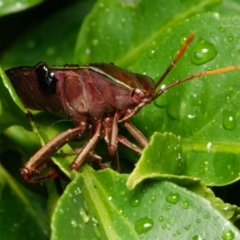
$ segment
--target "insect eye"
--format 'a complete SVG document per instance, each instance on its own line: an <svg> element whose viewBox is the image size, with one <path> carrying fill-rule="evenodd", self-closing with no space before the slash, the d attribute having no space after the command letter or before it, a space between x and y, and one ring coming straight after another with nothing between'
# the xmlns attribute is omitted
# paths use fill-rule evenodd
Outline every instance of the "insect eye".
<svg viewBox="0 0 240 240"><path fill-rule="evenodd" d="M49 72L47 65L42 65L36 68L36 72L39 84L41 89L49 93L53 93L55 92L56 84L56 80L53 72Z"/></svg>

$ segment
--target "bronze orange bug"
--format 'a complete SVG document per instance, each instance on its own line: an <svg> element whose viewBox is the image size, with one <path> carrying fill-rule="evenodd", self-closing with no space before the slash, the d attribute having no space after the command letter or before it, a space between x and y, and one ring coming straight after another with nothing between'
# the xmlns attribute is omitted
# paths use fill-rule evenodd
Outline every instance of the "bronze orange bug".
<svg viewBox="0 0 240 240"><path fill-rule="evenodd" d="M32 67L20 67L9 69L6 72L17 93L27 108L48 111L56 115L63 117L68 117L72 119L76 127L61 133L51 140L36 153L21 169L21 174L24 180L30 182L37 182L58 176L58 172L53 169L43 175L39 175L45 161L54 153L65 144L73 139L81 136L87 130L89 139L71 164L70 169L78 170L86 160L90 158L100 159L94 153L94 149L100 138L104 138L107 145L112 164L113 169L119 171L119 167L117 151L118 142L140 154L142 150L148 143L148 139L130 122L130 118L145 106L160 96L166 91L171 88L186 81L205 75L212 75L240 69L238 66L231 66L214 70L197 73L186 77L158 90L157 89L168 74L183 54L194 37L192 33L182 46L166 70L156 83L149 77L144 75L133 73L112 64L96 63L83 66L73 65L68 65L60 67L48 67L43 61ZM123 123L130 133L136 140L140 146L139 147L131 142L125 137L118 134L118 123Z"/></svg>

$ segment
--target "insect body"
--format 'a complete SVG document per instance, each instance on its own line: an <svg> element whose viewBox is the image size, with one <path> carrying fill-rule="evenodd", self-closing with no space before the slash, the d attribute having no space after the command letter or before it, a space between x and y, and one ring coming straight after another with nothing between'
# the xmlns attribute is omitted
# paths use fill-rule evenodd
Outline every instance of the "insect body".
<svg viewBox="0 0 240 240"><path fill-rule="evenodd" d="M51 170L43 175L38 175L45 161L55 152L61 147L72 139L80 137L87 130L89 138L85 145L79 152L69 167L73 170L78 170L87 159L99 160L99 157L94 154L94 149L99 139L103 137L107 145L113 168L118 171L119 169L117 150L118 143L125 145L140 154L148 141L140 131L130 123L129 119L143 107L151 102L167 90L181 83L203 75L210 75L230 71L239 68L232 66L211 71L194 74L171 84L159 90L156 90L166 76L185 51L188 45L193 39L194 35L191 34L179 51L163 75L156 83L148 76L133 73L117 67L112 64L90 64L85 66L69 65L62 67L49 67L43 62L40 63L33 67L18 67L7 70L6 73L24 104L27 108L39 110L45 110L62 117L70 117L73 121L76 127L61 133L51 140L32 157L21 170L22 178L29 182L35 182L45 180L59 175L55 170ZM122 122L141 147L139 147L132 143L125 137L118 134L118 124Z"/></svg>

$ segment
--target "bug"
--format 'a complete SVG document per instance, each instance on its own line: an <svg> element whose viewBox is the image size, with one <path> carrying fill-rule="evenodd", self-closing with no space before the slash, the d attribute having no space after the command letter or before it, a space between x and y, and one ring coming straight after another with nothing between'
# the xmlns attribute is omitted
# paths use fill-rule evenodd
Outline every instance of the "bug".
<svg viewBox="0 0 240 240"><path fill-rule="evenodd" d="M168 74L181 57L194 37L192 33L186 40L166 70L156 83L149 76L133 73L111 64L91 64L84 66L72 65L68 65L61 67L48 67L43 61L32 67L19 67L10 69L6 71L7 75L26 108L48 111L56 115L63 117L67 117L73 120L75 128L66 130L55 137L44 146L33 156L29 160L20 170L23 179L28 182L37 182L56 177L59 173L54 169L50 169L46 174L40 174L47 159L65 144L73 139L81 137L85 130L88 134L88 139L85 144L77 154L74 160L70 165L70 170L76 170L80 168L85 161L92 160L98 161L101 167L100 157L94 153L94 149L100 138L104 138L107 145L109 154L113 169L119 172L119 165L117 151L118 142L140 154L142 150L148 143L148 139L130 122L130 118L145 106L160 96L169 89L186 81L205 75L212 75L230 71L240 68L236 66L231 66L214 70L197 73L186 77L158 90L158 88ZM135 145L125 137L118 134L118 124L123 123L132 136L134 137L139 146Z"/></svg>

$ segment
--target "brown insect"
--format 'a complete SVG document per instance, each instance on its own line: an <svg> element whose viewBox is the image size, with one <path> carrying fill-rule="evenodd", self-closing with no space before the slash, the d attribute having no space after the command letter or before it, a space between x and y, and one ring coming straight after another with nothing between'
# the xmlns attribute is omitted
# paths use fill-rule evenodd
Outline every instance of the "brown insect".
<svg viewBox="0 0 240 240"><path fill-rule="evenodd" d="M107 144L113 170L119 171L119 165L117 151L118 142L140 154L142 153L142 149L148 144L148 140L135 126L130 123L130 118L134 115L142 108L157 98L167 90L186 81L205 75L211 75L239 69L237 66L231 66L215 70L197 73L186 77L158 90L156 90L183 54L194 37L192 33L180 49L171 63L164 73L156 83L148 76L133 73L118 67L112 64L91 64L84 66L72 65L68 65L61 67L48 67L43 61L33 67L18 67L7 70L6 73L26 108L41 110L45 110L62 117L70 117L73 121L76 127L61 133L51 140L36 153L20 170L23 179L28 182L37 182L53 178L59 175L58 171L51 169L46 173L41 175L41 172L47 159L65 144L73 139L81 137L84 131L88 131L88 139L70 166L70 170L76 170L80 168L84 162L91 160L99 161L99 165L103 166L100 161L102 159L94 153L94 149L100 138L103 138ZM140 147L132 143L125 137L118 134L118 123L123 123L132 136L135 138Z"/></svg>

